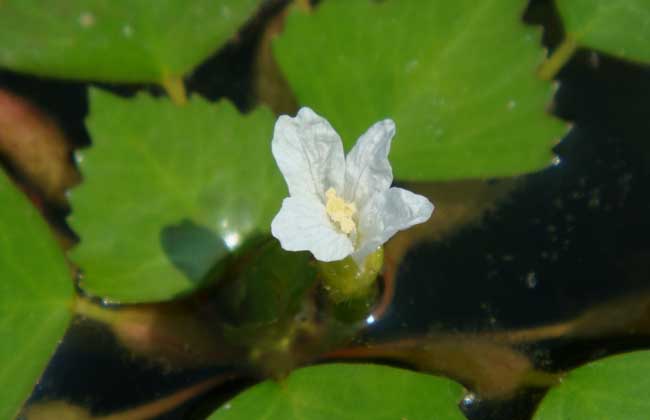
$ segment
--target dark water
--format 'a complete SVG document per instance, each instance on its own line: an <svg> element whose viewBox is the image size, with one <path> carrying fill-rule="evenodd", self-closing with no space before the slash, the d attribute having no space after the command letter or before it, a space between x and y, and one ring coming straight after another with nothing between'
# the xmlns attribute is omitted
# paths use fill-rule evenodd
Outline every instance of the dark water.
<svg viewBox="0 0 650 420"><path fill-rule="evenodd" d="M529 361L532 367L547 372L560 372L606 355L650 346L650 313L650 219L650 145L650 69L581 50L559 74L559 87L552 112L575 125L569 134L555 149L560 162L544 171L520 179L515 190L479 223L468 225L441 241L422 243L410 250L398 270L394 302L385 317L368 328L358 340L364 343L386 343L414 337L438 336L484 338L505 331L530 331L535 328L569 323L583 316L582 326L565 335L541 334L525 340L511 340L507 348ZM169 370L124 350L106 328L91 321L77 321L68 333L32 396L32 402L63 399L89 408L95 413L107 413L153 400L224 371L224 365L207 369ZM244 31L240 41L226 48L197 70L188 83L191 89L212 99L227 96L245 110L253 104L249 79L254 46L259 37L259 22L276 11L279 2L270 2L267 11ZM28 97L55 116L71 139L81 147L90 143L82 121L87 112L86 85L42 80L0 71L0 86ZM470 395L460 404L470 419L529 419L545 388L523 386L506 396L491 399ZM200 418L248 382L234 380L157 418L161 419ZM552 47L562 38L562 28L549 1L532 1L526 20L546 26L544 42ZM50 217L60 223L66 210L52 208ZM127 94L144 87L113 88ZM386 362L409 366L409 362L381 359ZM457 345L467 347L467 340L459 340Z"/></svg>

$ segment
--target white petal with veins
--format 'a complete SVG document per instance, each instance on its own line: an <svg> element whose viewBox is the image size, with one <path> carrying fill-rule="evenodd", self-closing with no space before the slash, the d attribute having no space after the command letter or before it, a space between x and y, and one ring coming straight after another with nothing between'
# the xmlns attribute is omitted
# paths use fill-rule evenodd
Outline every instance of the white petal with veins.
<svg viewBox="0 0 650 420"><path fill-rule="evenodd" d="M328 122L308 108L302 108L296 117L281 116L276 123L272 145L273 154L289 188L290 197L284 200L281 209L272 222L272 234L278 239L285 250L294 251L308 250L320 261L336 261L351 256L361 268L366 258L397 232L428 220L433 210L433 205L427 198L399 188L389 188L393 180L392 170L388 158L392 139L395 133L395 123L391 120L383 120L373 125L359 139L345 159L341 139Z"/></svg>
<svg viewBox="0 0 650 420"><path fill-rule="evenodd" d="M300 251L309 250L319 261L333 261L343 259L353 251L353 246L348 236L337 231L330 221L323 204L316 200L304 197L290 197L283 200L282 208L272 221L271 228L272 233L280 242L283 249L291 251Z"/></svg>
<svg viewBox="0 0 650 420"><path fill-rule="evenodd" d="M392 168L388 159L388 154L390 150L391 141L395 133L395 123L388 119L379 122L370 127L358 140L346 157L345 188L344 196L346 200L357 203L357 207L362 207L374 194L381 193L389 188L393 180Z"/></svg>
<svg viewBox="0 0 650 420"><path fill-rule="evenodd" d="M427 221L430 217L434 208L433 204L425 197L400 188L393 187L381 194L377 194L361 211L359 217L359 227L361 242L352 256L358 265L371 253L388 240L399 231L407 229L412 226Z"/></svg>
<svg viewBox="0 0 650 420"><path fill-rule="evenodd" d="M325 190L333 186L338 192L342 190L345 171L345 161L342 142L339 136L328 122L308 108L302 108L294 118L285 115L280 116L275 126L272 144L272 151L276 161L286 181L291 196L314 196L323 201Z"/></svg>

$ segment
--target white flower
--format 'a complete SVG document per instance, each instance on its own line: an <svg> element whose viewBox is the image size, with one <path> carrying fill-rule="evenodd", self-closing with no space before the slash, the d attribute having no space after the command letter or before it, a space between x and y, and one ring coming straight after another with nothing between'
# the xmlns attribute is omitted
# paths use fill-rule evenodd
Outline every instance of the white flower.
<svg viewBox="0 0 650 420"><path fill-rule="evenodd" d="M377 249L397 232L428 220L433 210L433 204L426 198L400 188L390 187L393 180L392 169L388 160L391 140L396 131L394 121L387 119L376 123L363 134L345 158L341 138L328 122L308 108L302 108L294 119L283 114L276 122L272 143L272 152L288 186L290 197L284 199L281 209L272 222L272 233L280 242L283 249L291 251L309 250L318 260L327 262L341 260L350 255L360 268L366 257Z"/></svg>

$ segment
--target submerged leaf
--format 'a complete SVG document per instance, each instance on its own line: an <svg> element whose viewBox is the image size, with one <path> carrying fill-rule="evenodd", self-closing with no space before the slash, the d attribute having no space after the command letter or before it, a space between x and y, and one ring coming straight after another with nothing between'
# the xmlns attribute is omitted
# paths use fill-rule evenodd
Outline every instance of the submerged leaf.
<svg viewBox="0 0 650 420"><path fill-rule="evenodd" d="M65 136L54 120L28 101L6 90L0 89L0 156L8 161L10 166L25 178L47 199L59 205L64 206L66 202L65 194L66 190L79 181L79 175L71 160L72 148Z"/></svg>
<svg viewBox="0 0 650 420"><path fill-rule="evenodd" d="M462 386L447 379L390 367L371 365L328 364L300 369L294 372L281 383L266 381L244 392L225 404L211 416L209 420L240 419L291 420L372 419L376 420L423 419L459 420L465 418L458 407L463 391Z"/></svg>
<svg viewBox="0 0 650 420"><path fill-rule="evenodd" d="M300 102L327 117L349 146L372 122L385 118L394 119L398 128L390 156L396 178L414 180L442 180L463 178L509 176L533 171L549 165L552 159L551 148L566 131L564 126L544 111L553 91L552 84L536 78L535 71L543 56L538 29L525 26L521 19L524 3L518 0L476 2L471 0L428 2L414 1L330 0L322 3L310 16L296 12L287 19L285 32L274 45L277 58Z"/></svg>
<svg viewBox="0 0 650 420"><path fill-rule="evenodd" d="M7 419L14 418L44 369L57 344L62 338L71 316L70 305L73 295L72 280L62 252L41 216L22 194L13 186L5 174L0 169L0 260L0 338L0 414L0 418Z"/></svg>
<svg viewBox="0 0 650 420"><path fill-rule="evenodd" d="M158 100L144 95L128 100L95 90L91 94L91 113L88 123L94 146L80 160L84 181L71 195L73 210L71 224L81 237L81 243L72 252L72 258L84 271L83 287L93 294L124 302L156 301L169 299L198 287L214 267L253 234L269 230L271 220L287 190L271 157L269 141L274 119L270 112L260 109L245 117L226 101L214 105L194 97L185 107L177 107L167 100Z"/></svg>
<svg viewBox="0 0 650 420"><path fill-rule="evenodd" d="M253 325L266 326L292 318L299 312L306 292L315 284L317 277L316 270L307 252L287 252L281 249L280 244L274 239L266 239L262 244L256 244L255 249L243 254L235 264L240 268L221 281L216 295L220 314L230 323L238 325Z"/></svg>
<svg viewBox="0 0 650 420"><path fill-rule="evenodd" d="M406 339L382 343L369 343L359 347L354 347L333 352L328 356L335 359L366 359L389 360L415 367L421 371L445 375L466 385L473 391L485 398L492 399L501 399L510 397L524 386L548 386L557 382L557 375L549 374L535 369L527 356L506 342L492 339L489 334L484 335L474 334L437 334L430 337Z"/></svg>
<svg viewBox="0 0 650 420"><path fill-rule="evenodd" d="M251 14L260 2L259 0L168 0L152 3L146 0L113 0L109 2L98 0L64 0L53 3L42 0L5 0L0 3L0 66L17 71L62 78L123 82L163 82L167 79L182 77L222 45Z"/></svg>

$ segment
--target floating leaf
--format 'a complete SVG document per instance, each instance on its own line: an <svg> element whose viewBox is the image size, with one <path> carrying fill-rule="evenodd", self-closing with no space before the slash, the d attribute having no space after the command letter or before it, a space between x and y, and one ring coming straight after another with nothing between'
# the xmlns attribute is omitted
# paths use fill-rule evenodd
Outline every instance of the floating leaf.
<svg viewBox="0 0 650 420"><path fill-rule="evenodd" d="M557 7L565 26L567 39L581 46L591 48L626 59L650 62L650 3L646 0L557 0Z"/></svg>
<svg viewBox="0 0 650 420"><path fill-rule="evenodd" d="M0 66L18 71L53 77L122 82L159 82L183 76L223 44L253 12L260 0L166 0L153 3L147 0L64 0L53 3L42 0L5 0L0 3Z"/></svg>
<svg viewBox="0 0 650 420"><path fill-rule="evenodd" d="M14 418L44 369L58 342L62 338L71 316L70 306L73 295L73 288L71 276L62 253L43 219L28 201L11 183L2 170L0 172L0 259L0 346L0 418L7 419Z"/></svg>
<svg viewBox="0 0 650 420"><path fill-rule="evenodd" d="M463 394L462 386L450 380L442 378L390 367L371 365L328 364L296 370L281 383L266 381L242 393L216 411L208 420L242 419L289 420L372 419L376 420L391 419L434 419L447 420L466 419L457 406Z"/></svg>
<svg viewBox="0 0 650 420"><path fill-rule="evenodd" d="M81 237L81 243L72 253L73 260L85 271L82 286L94 294L125 302L166 300L197 287L217 263L254 233L268 231L271 220L287 190L271 156L269 144L275 118L264 108L244 117L230 104L224 101L215 105L194 97L187 106L179 107L164 99L157 100L145 95L128 100L95 90L91 94L91 113L88 123L94 145L80 163L85 180L72 194L73 215L70 222Z"/></svg>
<svg viewBox="0 0 650 420"><path fill-rule="evenodd" d="M610 357L588 364L569 373L558 387L551 389L540 405L533 420L580 420L609 419L642 420L647 419L650 411L650 401L647 397L650 392L650 351L640 351Z"/></svg>
<svg viewBox="0 0 650 420"><path fill-rule="evenodd" d="M518 0L476 2L471 0L426 2L414 1L328 0L309 15L296 12L289 16L284 33L276 42L275 49L278 60L301 104L308 105L327 118L340 133L349 147L365 128L383 118L393 118L398 126L391 155L395 175L400 179L425 180L507 176L533 171L547 166L552 160L551 148L565 132L564 126L544 111L553 91L552 84L535 78L535 71L544 56L538 29L525 26L520 17L526 3Z"/></svg>

